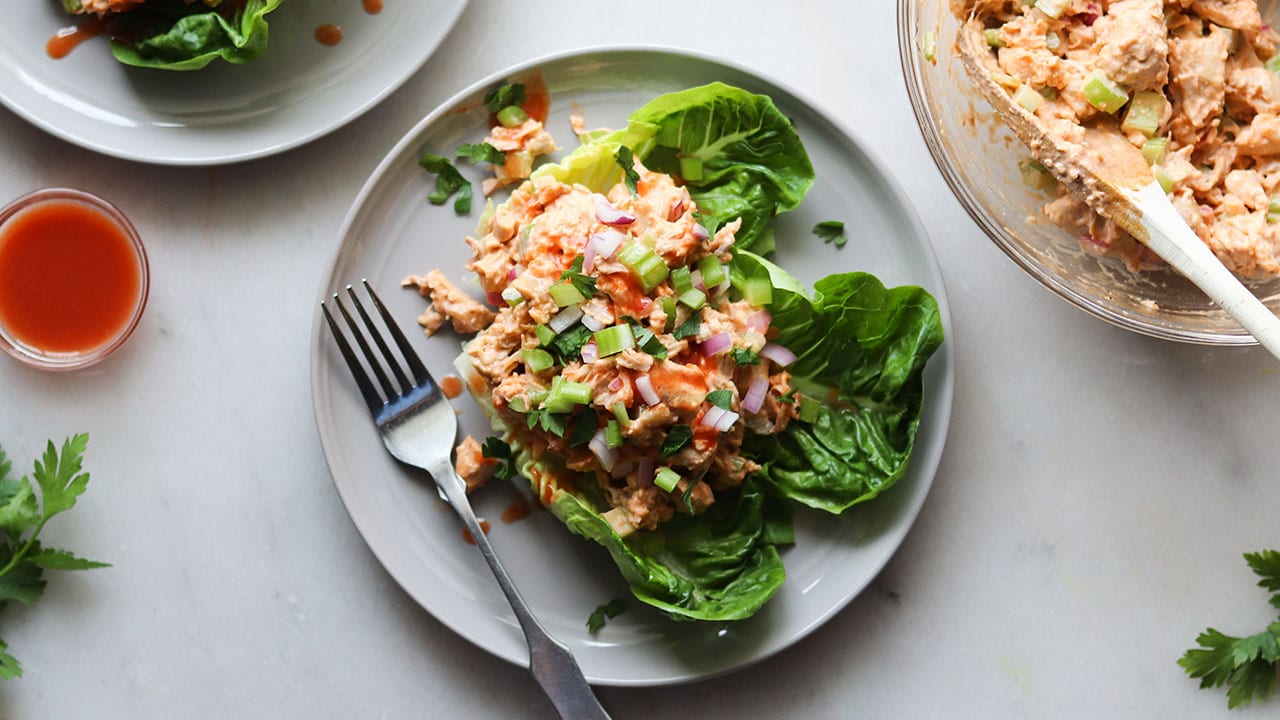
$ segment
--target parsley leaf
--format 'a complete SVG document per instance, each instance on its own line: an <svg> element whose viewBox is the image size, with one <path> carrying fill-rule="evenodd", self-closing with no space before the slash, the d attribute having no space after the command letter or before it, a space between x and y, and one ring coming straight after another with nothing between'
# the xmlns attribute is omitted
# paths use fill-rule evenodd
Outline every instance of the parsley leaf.
<svg viewBox="0 0 1280 720"><path fill-rule="evenodd" d="M733 395L731 391L727 389L718 389L708 393L705 400L713 405L724 410L731 410L732 400Z"/></svg>
<svg viewBox="0 0 1280 720"><path fill-rule="evenodd" d="M594 412L587 411L583 413L576 423L572 432L568 440L568 447L578 447L589 443L598 429L598 423Z"/></svg>
<svg viewBox="0 0 1280 720"><path fill-rule="evenodd" d="M627 608L628 604L626 600L622 598L616 598L596 608L590 615L586 624L590 634L596 634L607 622L607 620L617 616Z"/></svg>
<svg viewBox="0 0 1280 720"><path fill-rule="evenodd" d="M484 101L488 110L492 113L496 113L506 107L520 105L526 100L525 87L522 83L514 83L510 84L502 84L486 93Z"/></svg>
<svg viewBox="0 0 1280 720"><path fill-rule="evenodd" d="M30 605L41 596L46 585L43 575L44 570L76 570L106 567L106 564L78 557L67 551L42 546L37 538L51 518L74 507L77 498L85 492L90 475L82 471L83 454L87 446L88 435L80 434L64 441L60 452L50 440L42 457L35 462L32 477L9 478L12 464L0 448L0 541L0 611L10 599ZM21 664L7 652L8 646L0 639L0 678L11 679L22 675ZM36 485L40 491L38 499L34 489Z"/></svg>
<svg viewBox="0 0 1280 720"><path fill-rule="evenodd" d="M486 142L474 144L461 144L455 152L455 159L467 158L474 164L485 162L495 165L504 165L507 159L503 152Z"/></svg>
<svg viewBox="0 0 1280 720"><path fill-rule="evenodd" d="M847 239L844 234L844 223L839 221L825 221L817 224L813 227L812 232L826 243L834 244L837 247L842 247L847 243Z"/></svg>
<svg viewBox="0 0 1280 720"><path fill-rule="evenodd" d="M701 329L701 312L693 312L685 322L676 327L673 333L673 337L678 340L684 338L697 336Z"/></svg>
<svg viewBox="0 0 1280 720"><path fill-rule="evenodd" d="M529 430L539 425L542 430L554 434L559 437L564 437L567 427L568 414L552 413L544 409L532 409L527 415L527 423Z"/></svg>
<svg viewBox="0 0 1280 720"><path fill-rule="evenodd" d="M428 201L435 205L442 205L456 193L457 197L453 206L456 214L465 215L470 212L473 194L472 186L451 163L447 158L429 153L424 153L418 163L427 171L436 175L436 190L428 195Z"/></svg>
<svg viewBox="0 0 1280 720"><path fill-rule="evenodd" d="M560 280L567 281L580 293L585 297L590 298L596 293L597 282L595 278L583 273L584 255L578 255L573 261L570 268L561 273Z"/></svg>
<svg viewBox="0 0 1280 720"><path fill-rule="evenodd" d="M622 316L621 319L631 326L636 347L659 360L668 358L668 350L652 331L636 319L630 316Z"/></svg>
<svg viewBox="0 0 1280 720"><path fill-rule="evenodd" d="M624 145L620 145L614 156L615 161L621 168L624 174L624 179L626 186L633 196L637 193L637 184L640 179L638 172L634 169L634 161L633 154L630 148Z"/></svg>
<svg viewBox="0 0 1280 720"><path fill-rule="evenodd" d="M558 356L562 364L566 364L570 361L581 358L581 348L592 339L593 332L588 328L580 323L554 337L546 347Z"/></svg>
<svg viewBox="0 0 1280 720"><path fill-rule="evenodd" d="M1248 637L1232 637L1210 628L1195 638L1199 647L1188 650L1178 661L1191 678L1200 678L1200 688L1228 686L1228 708L1251 704L1255 697L1261 702L1275 691L1278 664L1280 666L1280 620L1276 620L1264 631ZM1270 602L1274 607L1280 607L1280 551L1266 550L1256 553L1245 553L1245 559L1254 572L1262 578L1257 585L1273 592Z"/></svg>
<svg viewBox="0 0 1280 720"><path fill-rule="evenodd" d="M697 481L689 480L681 496L681 500L689 514L694 514L695 511L691 499L692 493Z"/></svg>
<svg viewBox="0 0 1280 720"><path fill-rule="evenodd" d="M482 457L497 460L493 475L500 480L510 480L518 474L512 449L508 443L495 436L489 436L482 445Z"/></svg>
<svg viewBox="0 0 1280 720"><path fill-rule="evenodd" d="M755 365L760 364L760 357L756 352L746 348L742 348L734 347L731 351L731 359L737 365Z"/></svg>
<svg viewBox="0 0 1280 720"><path fill-rule="evenodd" d="M693 436L693 429L690 425L677 424L670 429L664 439L660 449L660 457L665 458L669 458L689 444Z"/></svg>

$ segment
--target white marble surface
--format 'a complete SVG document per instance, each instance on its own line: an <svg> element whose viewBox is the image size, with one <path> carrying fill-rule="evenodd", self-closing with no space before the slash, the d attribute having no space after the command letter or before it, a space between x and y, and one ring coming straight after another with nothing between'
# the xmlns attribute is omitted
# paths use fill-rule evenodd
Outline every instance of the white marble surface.
<svg viewBox="0 0 1280 720"><path fill-rule="evenodd" d="M52 184L81 187L121 203L146 237L152 264L152 297L143 325L119 356L78 374L47 374L0 360L0 442L23 471L49 438L90 431L90 488L75 511L49 525L47 542L114 563L111 569L53 576L39 604L5 610L0 633L25 666L25 677L0 686L0 718L548 717L550 712L525 672L467 644L413 603L383 571L354 530L329 480L312 419L307 360L313 304L345 210L377 161L421 115L477 79L534 56L575 46L642 43L699 49L781 78L846 122L893 170L927 225L949 284L958 384L950 436L934 489L905 544L874 584L821 630L771 660L723 677L671 688L600 689L615 717L1192 718L1227 716L1223 693L1198 690L1174 661L1207 623L1234 633L1254 632L1275 616L1239 555L1276 545L1280 487L1274 470L1277 363L1257 349L1216 350L1155 341L1116 330L1066 305L1021 274L972 224L937 175L915 126L898 68L892 3L740 2L734 12L708 0L585 4L475 0L443 47L416 77L373 112L321 141L272 159L214 169L167 169L99 157L48 136L0 111L0 199ZM1274 718L1280 699L1239 715Z"/></svg>

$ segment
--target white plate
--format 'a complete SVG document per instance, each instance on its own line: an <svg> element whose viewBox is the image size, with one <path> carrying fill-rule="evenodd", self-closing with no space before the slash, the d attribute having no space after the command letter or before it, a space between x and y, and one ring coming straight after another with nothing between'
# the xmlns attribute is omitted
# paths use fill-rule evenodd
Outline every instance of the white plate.
<svg viewBox="0 0 1280 720"><path fill-rule="evenodd" d="M271 38L265 55L249 64L234 66L219 60L196 72L177 72L127 67L114 61L105 38L89 39L59 61L47 56L45 42L60 28L74 24L54 0L10 0L0 27L0 102L30 122L68 141L116 157L170 165L208 165L241 161L281 152L316 138L358 117L402 84L435 50L463 10L467 0L388 0L381 14L368 15L357 0L330 1L290 0L268 16ZM345 36L339 45L327 48L314 39L314 29L325 22L342 26Z"/></svg>
<svg viewBox="0 0 1280 720"><path fill-rule="evenodd" d="M459 282L468 277L462 266L470 254L463 237L474 231L480 202L469 217L456 218L450 206L430 206L425 199L435 182L415 164L423 149L446 155L461 142L478 142L486 132L481 96L496 81L534 69L540 70L551 92L549 127L563 145L574 143L567 120L573 102L585 109L588 127L619 127L629 113L658 94L718 80L769 95L796 124L817 171L817 182L799 209L776 220L780 263L808 283L832 271L860 269L874 272L888 284L919 283L938 298L946 329L950 328L941 276L925 233L895 186L847 134L793 94L750 73L709 59L659 50L597 50L558 55L513 70L474 86L428 116L389 153L358 196L342 230L341 247L321 295L367 277L411 335L434 376L449 374L460 340L446 332L429 339L412 329L425 304L415 293L397 288L402 276L439 267ZM653 685L689 680L732 670L781 650L821 625L871 581L901 542L926 495L942 451L952 397L954 360L945 343L926 368L926 406L909 472L891 492L838 518L797 509L797 545L783 551L788 578L781 591L752 619L735 623L674 623L637 601L593 637L584 626L592 609L613 598L631 596L604 549L569 532L549 513L540 510L515 524L504 524L497 518L515 495L511 487L488 487L474 498L478 513L492 520L491 540L531 606L551 633L569 645L591 682L609 685ZM459 522L437 498L429 477L397 465L384 451L363 404L317 312L312 341L312 383L319 434L336 486L355 524L384 566L423 607L473 643L517 664L528 663L521 633L478 552L461 539ZM810 235L816 221L845 220L850 242L839 251ZM464 397L455 402L463 411L463 430L481 438L490 434L474 403Z"/></svg>

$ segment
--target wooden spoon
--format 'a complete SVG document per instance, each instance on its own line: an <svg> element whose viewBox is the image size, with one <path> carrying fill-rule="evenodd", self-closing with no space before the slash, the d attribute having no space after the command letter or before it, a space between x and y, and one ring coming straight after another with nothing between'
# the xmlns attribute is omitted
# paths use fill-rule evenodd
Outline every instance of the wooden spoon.
<svg viewBox="0 0 1280 720"><path fill-rule="evenodd" d="M961 29L959 43L961 58L968 74L996 112L1050 172L1093 209L1116 223L1203 291L1276 357L1280 359L1280 320L1230 272L1179 215L1153 175L1143 155L1120 132L1114 124L1085 128L1082 142L1072 142L1050 133L1034 114L1014 102L1010 94L994 81L992 72L1000 72L983 34L984 27L979 20L969 19Z"/></svg>

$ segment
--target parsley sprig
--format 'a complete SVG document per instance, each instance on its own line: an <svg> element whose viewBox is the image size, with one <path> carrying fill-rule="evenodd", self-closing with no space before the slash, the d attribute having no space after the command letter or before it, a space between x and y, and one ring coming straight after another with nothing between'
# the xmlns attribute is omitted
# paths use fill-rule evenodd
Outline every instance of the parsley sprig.
<svg viewBox="0 0 1280 720"><path fill-rule="evenodd" d="M484 101L488 110L492 113L496 113L508 106L519 106L525 101L526 97L525 87L522 83L501 84L491 90L484 96Z"/></svg>
<svg viewBox="0 0 1280 720"><path fill-rule="evenodd" d="M1189 650L1177 661L1191 677L1201 679L1200 688L1228 686L1228 708L1251 704L1254 699L1263 700L1275 691L1280 655L1280 618L1261 632L1247 637L1231 637L1210 627L1195 639L1200 647ZM1261 579L1257 584L1272 593L1269 604L1280 609L1280 551L1265 550L1257 553L1246 553L1243 558Z"/></svg>
<svg viewBox="0 0 1280 720"><path fill-rule="evenodd" d="M507 159L505 154L487 142L479 143L466 143L459 145L455 152L454 159L468 159L474 164L485 162L495 165L503 165Z"/></svg>
<svg viewBox="0 0 1280 720"><path fill-rule="evenodd" d="M620 145L614 156L615 161L620 167L624 174L624 181L626 186L632 195L637 195L637 187L640 177L634 166L634 158L631 149L624 145Z"/></svg>
<svg viewBox="0 0 1280 720"><path fill-rule="evenodd" d="M622 598L616 598L596 608L590 615L586 623L589 633L594 634L604 627L608 620L618 615L628 607L627 601Z"/></svg>
<svg viewBox="0 0 1280 720"><path fill-rule="evenodd" d="M832 244L838 248L843 246L847 243L847 239L844 234L845 228L844 223L839 221L826 221L816 224L813 228L812 232L826 243Z"/></svg>
<svg viewBox="0 0 1280 720"><path fill-rule="evenodd" d="M597 279L583 272L585 257L579 254L573 261L568 269L561 273L560 280L569 282L576 290L586 298L590 298L596 293L597 285Z"/></svg>
<svg viewBox="0 0 1280 720"><path fill-rule="evenodd" d="M53 517L74 507L77 497L84 493L90 474L81 472L83 456L88 440L88 434L80 434L64 441L60 454L51 440L41 459L34 462L35 488L28 477L9 478L12 464L0 448L0 583L0 611L11 599L29 605L41 596L46 585L43 575L44 570L78 570L107 567L107 564L78 557L67 551L41 546L39 534ZM11 679L22 675L20 663L7 652L7 645L0 639L0 678Z"/></svg>
<svg viewBox="0 0 1280 720"><path fill-rule="evenodd" d="M428 200L434 205L441 205L456 193L457 197L453 205L455 211L459 216L470 213L473 195L473 189L471 184L446 157L427 152L421 156L419 163L426 171L436 175L436 189L428 195Z"/></svg>
<svg viewBox="0 0 1280 720"><path fill-rule="evenodd" d="M494 476L500 480L509 480L517 476L517 470L514 455L510 445L497 436L489 436L484 442L481 449L482 457L495 460Z"/></svg>

